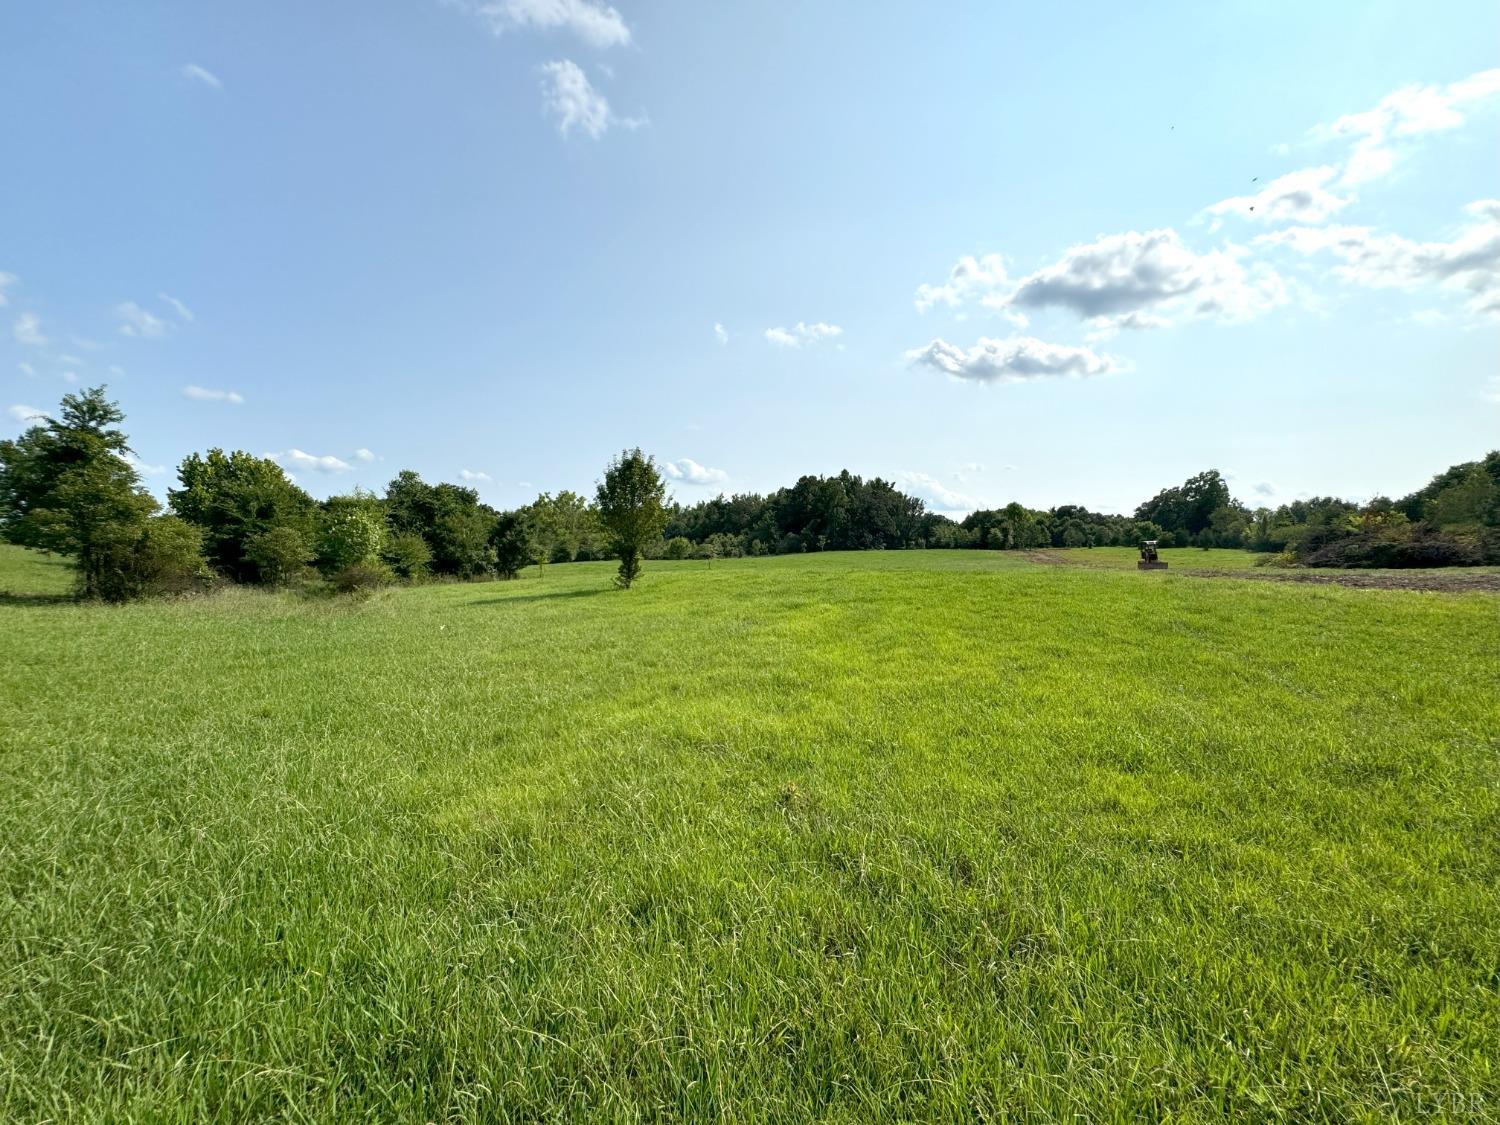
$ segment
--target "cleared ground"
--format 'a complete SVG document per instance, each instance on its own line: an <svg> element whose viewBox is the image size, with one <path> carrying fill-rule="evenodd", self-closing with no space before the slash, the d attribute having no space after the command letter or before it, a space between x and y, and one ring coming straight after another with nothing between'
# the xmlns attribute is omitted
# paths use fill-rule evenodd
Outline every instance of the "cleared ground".
<svg viewBox="0 0 1500 1125"><path fill-rule="evenodd" d="M237 592L203 601L106 608L45 603L67 578L34 557L2 553L0 570L0 1118L79 1120L971 1119L1288 1117L1335 1121L1494 1115L1500 1108L1500 806L1495 597L1363 590L1039 564L987 552L918 552L652 564L638 590L611 591L607 563L549 567L544 580L402 589L356 604Z"/></svg>
<svg viewBox="0 0 1500 1125"><path fill-rule="evenodd" d="M1473 592L1500 593L1500 567L1448 567L1436 569L1357 569L1278 567L1262 565L1269 557L1235 549L1172 548L1159 551L1160 558L1179 573L1204 578L1234 577L1262 581L1295 582L1374 589L1396 589L1454 593ZM1140 554L1136 548L1103 547L1094 548L1024 552L1026 560L1044 565L1077 565L1116 569L1135 569Z"/></svg>

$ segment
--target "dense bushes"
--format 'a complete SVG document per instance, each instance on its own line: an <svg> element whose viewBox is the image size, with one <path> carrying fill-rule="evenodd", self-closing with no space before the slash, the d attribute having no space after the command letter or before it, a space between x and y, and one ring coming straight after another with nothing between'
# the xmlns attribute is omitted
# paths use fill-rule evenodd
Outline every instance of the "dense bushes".
<svg viewBox="0 0 1500 1125"><path fill-rule="evenodd" d="M1283 550L1297 563L1310 567L1409 568L1500 564L1500 452L1493 452L1481 461L1454 465L1418 491L1398 501L1378 497L1362 507L1334 498L1316 498L1257 513L1252 545L1267 550Z"/></svg>

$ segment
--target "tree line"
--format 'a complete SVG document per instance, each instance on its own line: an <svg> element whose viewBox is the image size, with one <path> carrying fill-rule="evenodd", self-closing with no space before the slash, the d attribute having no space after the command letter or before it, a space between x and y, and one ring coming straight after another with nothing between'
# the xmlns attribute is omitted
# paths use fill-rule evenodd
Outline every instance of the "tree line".
<svg viewBox="0 0 1500 1125"><path fill-rule="evenodd" d="M124 415L100 387L65 396L56 417L43 418L14 440L0 441L0 540L67 556L74 561L80 597L120 602L141 595L199 590L220 582L267 586L320 585L339 592L367 590L398 579L515 577L525 565L563 558L619 559L618 584L626 588L640 575L641 560L659 544L666 517L664 484L652 460L637 449L624 451L607 466L592 503L570 492L543 494L525 508L503 513L481 502L475 489L447 483L429 484L413 471L400 472L381 496L362 489L318 502L269 458L215 449L183 459L165 511L140 482L121 423Z"/></svg>
<svg viewBox="0 0 1500 1125"><path fill-rule="evenodd" d="M146 594L201 589L217 582L359 591L398 580L512 578L528 566L579 560L618 559L617 584L628 588L648 558L716 558L839 550L954 549L1013 550L1131 545L1150 539L1181 547L1242 547L1310 566L1426 566L1500 563L1500 452L1449 469L1409 497L1358 505L1330 497L1252 510L1233 497L1219 472L1206 471L1145 501L1129 516L1098 513L1073 504L1040 511L1015 503L952 520L879 477L807 475L774 493L725 495L690 505L668 504L656 463L636 448L610 461L592 499L569 491L542 493L530 504L504 512L483 503L474 489L451 483L429 483L413 470L399 471L380 495L363 489L317 502L271 459L216 449L183 460L165 512L140 482L122 429L123 415L101 387L64 396L59 412L0 445L0 539L72 557L82 597L119 601Z"/></svg>

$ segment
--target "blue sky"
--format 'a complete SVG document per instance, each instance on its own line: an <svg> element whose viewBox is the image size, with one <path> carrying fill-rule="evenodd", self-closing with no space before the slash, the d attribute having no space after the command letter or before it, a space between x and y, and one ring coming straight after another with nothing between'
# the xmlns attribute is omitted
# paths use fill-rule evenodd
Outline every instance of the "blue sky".
<svg viewBox="0 0 1500 1125"><path fill-rule="evenodd" d="M0 11L0 433L72 388L104 381L123 405L147 483L162 494L183 455L214 446L274 455L316 496L381 485L400 469L474 484L489 503L511 508L544 488L589 491L611 453L637 443L670 465L680 499L779 487L804 472L852 471L894 479L941 511L1020 502L1123 510L1201 468L1219 467L1251 506L1308 494L1400 494L1500 443L1500 6L1478 3L1167 4L599 3L594 0L329 0L248 4L10 0Z"/></svg>

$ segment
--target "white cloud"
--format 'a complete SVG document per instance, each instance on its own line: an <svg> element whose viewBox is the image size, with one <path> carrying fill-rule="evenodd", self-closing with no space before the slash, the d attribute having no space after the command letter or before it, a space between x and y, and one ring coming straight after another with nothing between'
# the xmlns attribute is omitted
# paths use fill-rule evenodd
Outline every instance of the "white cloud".
<svg viewBox="0 0 1500 1125"><path fill-rule="evenodd" d="M897 482L903 485L914 494L927 501L938 511L952 513L960 512L967 513L983 506L979 500L948 488L937 479L926 473L905 471L896 474Z"/></svg>
<svg viewBox="0 0 1500 1125"><path fill-rule="evenodd" d="M574 62L565 59L546 63L541 68L544 112L554 119L561 134L566 138L575 127L592 139L598 139L614 125L633 130L647 123L645 118L622 118L614 113L607 100L589 81L583 70Z"/></svg>
<svg viewBox="0 0 1500 1125"><path fill-rule="evenodd" d="M1486 378L1485 388L1481 391L1480 396L1483 400L1500 405L1500 375L1492 375Z"/></svg>
<svg viewBox="0 0 1500 1125"><path fill-rule="evenodd" d="M665 462L662 467L667 476L672 480L694 485L708 485L722 483L728 480L728 474L722 470L704 466L689 458L683 458L676 461Z"/></svg>
<svg viewBox="0 0 1500 1125"><path fill-rule="evenodd" d="M85 361L78 357L68 354L61 354L56 358L59 363L70 366L86 366Z"/></svg>
<svg viewBox="0 0 1500 1125"><path fill-rule="evenodd" d="M1338 195L1328 189L1328 184L1338 175L1338 169L1325 165L1295 171L1274 179L1256 193L1228 198L1208 207L1204 213L1214 217L1216 228L1225 216L1235 216L1262 223L1276 222L1321 223L1351 202L1353 197Z"/></svg>
<svg viewBox="0 0 1500 1125"><path fill-rule="evenodd" d="M189 63L181 67L180 74L188 80L198 82L215 90L222 90L223 86L222 81L214 74L199 64Z"/></svg>
<svg viewBox="0 0 1500 1125"><path fill-rule="evenodd" d="M20 372L28 378L36 378L38 374L34 366L27 362L21 362L17 365Z"/></svg>
<svg viewBox="0 0 1500 1125"><path fill-rule="evenodd" d="M144 476L157 476L166 473L167 469L166 465L151 465L142 461L132 452L126 452L123 456L124 460Z"/></svg>
<svg viewBox="0 0 1500 1125"><path fill-rule="evenodd" d="M44 346L50 341L41 332L39 318L33 313L27 312L19 315L14 323L12 331L14 339L21 344L29 346Z"/></svg>
<svg viewBox="0 0 1500 1125"><path fill-rule="evenodd" d="M180 319L186 322L195 322L195 316L181 300L163 292L157 294L159 299L171 306Z"/></svg>
<svg viewBox="0 0 1500 1125"><path fill-rule="evenodd" d="M810 324L800 321L790 330L780 326L767 329L764 334L766 340L778 346L796 348L842 335L843 329L839 326L821 322Z"/></svg>
<svg viewBox="0 0 1500 1125"><path fill-rule="evenodd" d="M1117 327L1155 327L1165 324L1167 316L1181 314L1231 321L1245 320L1287 300L1285 283L1269 266L1247 267L1242 262L1248 251L1234 244L1201 255L1188 248L1174 230L1170 228L1106 236L1068 249L1058 261L1020 280L1008 303L1030 309L1055 307ZM1131 316L1155 310L1150 320Z"/></svg>
<svg viewBox="0 0 1500 1125"><path fill-rule="evenodd" d="M263 455L267 458L283 465L320 473L337 473L348 471L351 467L348 463L332 455L319 456L293 448L283 452L270 452Z"/></svg>
<svg viewBox="0 0 1500 1125"><path fill-rule="evenodd" d="M377 459L375 454L367 448L362 447L356 450L353 455L356 460L367 463L373 462Z"/></svg>
<svg viewBox="0 0 1500 1125"><path fill-rule="evenodd" d="M965 255L955 264L945 282L937 285L925 283L918 287L915 297L915 306L919 312L924 312L939 303L955 308L977 294L983 299L1008 289L1010 285L1004 260L998 253L980 257Z"/></svg>
<svg viewBox="0 0 1500 1125"><path fill-rule="evenodd" d="M133 301L126 301L116 306L115 312L120 321L119 332L127 337L148 338L160 338L166 334L168 326L165 322Z"/></svg>
<svg viewBox="0 0 1500 1125"><path fill-rule="evenodd" d="M45 420L50 417L46 412L34 407L18 404L7 407L6 413L9 418L19 423L31 423L36 421Z"/></svg>
<svg viewBox="0 0 1500 1125"><path fill-rule="evenodd" d="M1095 352L1089 348L1049 343L1029 336L1013 336L1006 339L980 338L975 346L966 350L941 339L934 339L926 346L908 351L905 357L914 365L924 366L959 379L983 382L1010 383L1050 378L1095 376L1111 372L1120 365L1113 357Z"/></svg>
<svg viewBox="0 0 1500 1125"><path fill-rule="evenodd" d="M614 7L591 0L490 0L490 2L464 4L488 22L493 32L498 36L508 31L529 29L562 30L572 33L591 47L602 48L627 45L631 40L631 33L623 18Z"/></svg>
<svg viewBox="0 0 1500 1125"><path fill-rule="evenodd" d="M1345 164L1341 182L1347 186L1368 182L1387 174L1399 160L1403 150L1424 134L1456 128L1466 120L1462 109L1495 100L1500 93L1500 67L1478 73L1446 86L1413 84L1389 94L1370 110L1343 116L1328 126L1313 130L1316 137L1352 140L1349 158Z"/></svg>
<svg viewBox="0 0 1500 1125"><path fill-rule="evenodd" d="M242 395L232 390L211 389L193 385L183 386L181 393L184 397L201 401L218 401L238 405L245 401Z"/></svg>
<svg viewBox="0 0 1500 1125"><path fill-rule="evenodd" d="M492 477L488 474L481 471L475 471L465 468L460 470L459 477L466 482L492 482ZM522 487L530 487L526 482L522 482Z"/></svg>
<svg viewBox="0 0 1500 1125"><path fill-rule="evenodd" d="M1418 242L1398 235L1376 233L1366 226L1294 227L1258 237L1257 244L1284 246L1304 255L1327 253L1342 262L1332 270L1335 276L1348 283L1375 288L1414 288L1427 283L1471 293L1467 308L1474 314L1500 315L1500 200L1479 200L1464 208L1471 220L1449 241Z"/></svg>
<svg viewBox="0 0 1500 1125"><path fill-rule="evenodd" d="M1188 247L1174 230L1169 228L1102 236L1092 242L1071 247L1056 262L1012 283L993 268L981 268L995 257L961 260L946 285L918 289L918 303L978 298L980 304L1015 316L1017 310L1064 309L1093 322L1097 332L1106 335L1123 328L1164 327L1176 317L1205 317L1229 322L1246 320L1288 300L1285 281L1265 264L1246 264L1249 250L1234 244L1200 254Z"/></svg>
<svg viewBox="0 0 1500 1125"><path fill-rule="evenodd" d="M110 374L116 377L123 377L127 374L124 369L118 365L110 365L107 369Z"/></svg>
<svg viewBox="0 0 1500 1125"><path fill-rule="evenodd" d="M8 303L8 299L6 293L6 289L15 285L19 280L17 276L8 272L0 271L0 307L5 307Z"/></svg>
<svg viewBox="0 0 1500 1125"><path fill-rule="evenodd" d="M715 337L720 345L726 345L729 341L729 334L725 328L721 323L716 322L713 327Z"/></svg>

